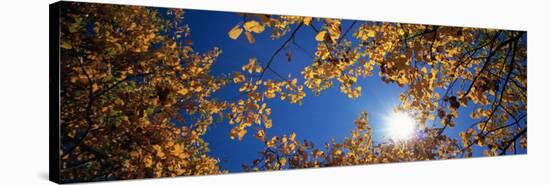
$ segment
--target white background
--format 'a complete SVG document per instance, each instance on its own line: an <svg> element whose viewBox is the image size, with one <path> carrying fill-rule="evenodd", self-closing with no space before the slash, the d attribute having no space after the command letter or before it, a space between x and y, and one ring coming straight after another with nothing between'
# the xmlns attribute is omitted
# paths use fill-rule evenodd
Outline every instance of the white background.
<svg viewBox="0 0 550 185"><path fill-rule="evenodd" d="M134 0L119 0L115 1L92 1L117 3L218 10L331 17L353 19L479 27L528 30L528 127L528 154L521 156L392 164L288 171L282 172L247 173L213 176L168 178L152 180L136 180L112 182L103 184L291 184L299 183L312 184L390 184L404 183L421 184L479 184L483 183L496 184L548 184L550 131L547 111L549 106L548 89L550 79L549 52L550 54L548 21L550 6L542 1L505 1L461 0L445 2L441 0L401 0L379 0L372 2L364 1L340 0L318 1L312 0L228 0L224 1L206 0L169 0L156 1ZM48 18L48 4L54 2L50 0L23 1L5 0L0 5L0 173L0 184L54 184L48 181Z"/></svg>

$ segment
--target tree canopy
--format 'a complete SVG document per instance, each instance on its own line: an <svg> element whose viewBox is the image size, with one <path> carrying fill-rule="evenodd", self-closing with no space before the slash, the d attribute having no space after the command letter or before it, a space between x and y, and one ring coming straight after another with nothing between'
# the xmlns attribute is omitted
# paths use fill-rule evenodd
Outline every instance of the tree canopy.
<svg viewBox="0 0 550 185"><path fill-rule="evenodd" d="M527 34L520 31L380 22L352 21L349 27L343 27L341 19L238 13L242 20L227 30L227 36L233 40L245 39L252 45L260 35L267 34L274 40L282 40L282 45L275 50L268 61L260 62L252 56L240 70L225 74L214 74L211 69L224 49L214 48L207 52L195 52L190 38L193 28L185 24L185 10L113 5L70 3L61 11L61 62L61 119L59 125L61 133L61 177L64 182L216 174L229 172L219 167L220 160L208 154L209 146L204 137L213 123L219 120L231 125L229 139L239 141L249 133L266 146L259 156L243 166L243 171L255 171L460 158L472 157L473 146L482 147L486 156L505 155L516 151L518 147L527 148ZM309 140L298 141L296 131L284 135L268 135L266 131L276 124L271 118L272 109L266 100L283 100L298 107L306 97L314 99L329 88L339 88L342 94L352 100L361 96L369 87L358 86L358 81L368 78L379 78L388 84L396 84L404 89L399 98L400 102L394 111L403 112L415 119L418 132L412 139L373 142L367 110L359 115L354 123L356 127L342 142L330 141L319 147ZM289 62L293 60L293 51L284 48L292 44L297 33L307 29L313 30L316 49L306 67L298 74L283 75L272 67L278 64L274 57L284 55ZM232 99L219 99L214 94L231 85L239 86ZM468 124L468 128L460 131L459 138L447 136L444 130L455 129L456 124ZM472 123L456 122L458 116L467 116L476 121ZM469 115L460 114L459 109L473 109ZM274 74L274 78L268 78L266 73Z"/></svg>

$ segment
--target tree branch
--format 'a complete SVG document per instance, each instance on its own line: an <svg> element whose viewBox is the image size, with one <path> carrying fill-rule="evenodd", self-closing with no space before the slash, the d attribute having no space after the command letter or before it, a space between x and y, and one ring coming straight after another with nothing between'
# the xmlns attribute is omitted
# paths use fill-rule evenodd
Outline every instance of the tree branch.
<svg viewBox="0 0 550 185"><path fill-rule="evenodd" d="M266 65L267 66L264 66L259 78L260 79L262 79L267 69L271 69L270 71L274 72L270 67L276 55L292 40L295 36L298 30L302 27L303 23L302 21L291 34L287 40L274 52L268 61ZM278 76L284 79L284 78L277 73L274 73Z"/></svg>
<svg viewBox="0 0 550 185"><path fill-rule="evenodd" d="M523 129L510 140L508 141L506 146L503 148L502 149L500 154L498 155L504 155L508 149L512 144L513 142L514 144L516 140L520 138L519 137L523 135L524 134L526 134L527 128L525 128Z"/></svg>

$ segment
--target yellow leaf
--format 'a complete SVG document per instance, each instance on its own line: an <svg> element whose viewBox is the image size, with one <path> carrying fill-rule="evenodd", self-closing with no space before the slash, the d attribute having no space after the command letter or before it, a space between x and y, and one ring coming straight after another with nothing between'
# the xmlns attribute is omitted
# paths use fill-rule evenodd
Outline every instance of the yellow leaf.
<svg viewBox="0 0 550 185"><path fill-rule="evenodd" d="M274 91L272 90L268 90L264 93L266 97L266 98L271 99L275 97L276 95Z"/></svg>
<svg viewBox="0 0 550 185"><path fill-rule="evenodd" d="M99 90L99 88L97 84L95 82L92 86L92 92L97 92L95 91Z"/></svg>
<svg viewBox="0 0 550 185"><path fill-rule="evenodd" d="M327 33L326 31L321 31L316 35L315 39L320 42L324 41Z"/></svg>
<svg viewBox="0 0 550 185"><path fill-rule="evenodd" d="M153 148L156 152L156 156L158 156L160 158L164 158L165 156L164 152L162 151L162 147L158 145L153 145Z"/></svg>
<svg viewBox="0 0 550 185"><path fill-rule="evenodd" d="M245 135L247 131L243 129L241 129L241 131L240 129L238 133L237 133L239 141L242 140L243 136Z"/></svg>
<svg viewBox="0 0 550 185"><path fill-rule="evenodd" d="M171 41L168 46L168 47L172 49L176 48L176 44L177 44L175 41Z"/></svg>
<svg viewBox="0 0 550 185"><path fill-rule="evenodd" d="M249 43L252 44L256 41L255 40L253 36L250 32L247 31L246 33L245 31L245 35Z"/></svg>
<svg viewBox="0 0 550 185"><path fill-rule="evenodd" d="M186 95L188 93L188 89L186 88L183 88L177 92L182 95Z"/></svg>
<svg viewBox="0 0 550 185"><path fill-rule="evenodd" d="M368 30L367 32L367 36L370 37L375 37L376 36L376 32L373 30Z"/></svg>
<svg viewBox="0 0 550 185"><path fill-rule="evenodd" d="M245 77L242 73L238 72L235 72L234 75L233 79L234 83L238 84L239 83L244 82L245 78Z"/></svg>
<svg viewBox="0 0 550 185"><path fill-rule="evenodd" d="M290 141L294 141L296 136L296 133L293 132L293 134L292 132L289 138Z"/></svg>
<svg viewBox="0 0 550 185"><path fill-rule="evenodd" d="M83 18L81 17L74 17L74 21L76 21L70 25L69 28L69 32L72 33L78 32L81 27L81 25Z"/></svg>
<svg viewBox="0 0 550 185"><path fill-rule="evenodd" d="M194 88L194 91L196 92L200 92L204 89L203 88L202 86L198 86Z"/></svg>
<svg viewBox="0 0 550 185"><path fill-rule="evenodd" d="M434 120L435 118L436 117L432 114L431 113L428 117L429 120Z"/></svg>
<svg viewBox="0 0 550 185"><path fill-rule="evenodd" d="M63 41L62 40L60 47L66 49L72 49L72 45L70 43Z"/></svg>
<svg viewBox="0 0 550 185"><path fill-rule="evenodd" d="M311 24L312 18L313 17L305 17L304 16L303 21L304 24L309 26Z"/></svg>
<svg viewBox="0 0 550 185"><path fill-rule="evenodd" d="M240 28L240 24L238 24L232 28L228 33L229 37L234 40L238 38L242 32L243 30L244 29Z"/></svg>
<svg viewBox="0 0 550 185"><path fill-rule="evenodd" d="M477 141L478 146L480 146L480 147L484 145L484 143L483 139L478 139L478 143Z"/></svg>
<svg viewBox="0 0 550 185"><path fill-rule="evenodd" d="M256 63L256 59L254 58L250 58L249 61L249 63L243 66L242 69L244 71L248 71L251 75L256 68L257 70Z"/></svg>
<svg viewBox="0 0 550 185"><path fill-rule="evenodd" d="M148 155L148 156L145 157L144 162L146 167L152 167L153 162L152 157Z"/></svg>
<svg viewBox="0 0 550 185"><path fill-rule="evenodd" d="M341 32L340 21L338 20L333 20L330 24L328 28L327 29L329 33L330 39L331 37L331 42L335 42L340 36Z"/></svg>
<svg viewBox="0 0 550 185"><path fill-rule="evenodd" d="M288 139L286 136L287 135L283 135L282 139L281 137L281 142L283 143L287 143Z"/></svg>
<svg viewBox="0 0 550 185"><path fill-rule="evenodd" d="M295 79L292 79L291 84L292 86L296 86L297 84L297 78L293 78Z"/></svg>
<svg viewBox="0 0 550 185"><path fill-rule="evenodd" d="M270 147L271 148L275 146L275 144L276 136L273 137L273 138L266 143L267 147Z"/></svg>
<svg viewBox="0 0 550 185"><path fill-rule="evenodd" d="M271 108L266 108L265 111L265 115L270 115L271 113Z"/></svg>
<svg viewBox="0 0 550 185"><path fill-rule="evenodd" d="M339 155L343 153L342 152L340 149L338 149L335 151L335 155Z"/></svg>
<svg viewBox="0 0 550 185"><path fill-rule="evenodd" d="M182 147L178 144L176 144L175 146L174 144L174 148L171 152L172 154L177 156L183 152Z"/></svg>
<svg viewBox="0 0 550 185"><path fill-rule="evenodd" d="M316 50L315 55L319 57L324 60L325 59L329 57L330 55L330 53L326 45L319 43L317 47L317 52Z"/></svg>
<svg viewBox="0 0 550 185"><path fill-rule="evenodd" d="M270 119L268 119L264 121L265 123L264 124L265 128L271 128L272 126L272 120Z"/></svg>
<svg viewBox="0 0 550 185"><path fill-rule="evenodd" d="M260 33L264 31L265 27L261 25L260 24L260 23L254 20L253 20L246 22L244 25L245 30L249 32Z"/></svg>
<svg viewBox="0 0 550 185"><path fill-rule="evenodd" d="M280 162L281 166L285 166L286 164L286 158L283 157L279 159L279 164Z"/></svg>
<svg viewBox="0 0 550 185"><path fill-rule="evenodd" d="M255 68L256 73L261 73L263 69L262 68L261 66L257 65Z"/></svg>
<svg viewBox="0 0 550 185"><path fill-rule="evenodd" d="M265 142L265 131L263 130L259 130L255 136L257 139L263 142Z"/></svg>

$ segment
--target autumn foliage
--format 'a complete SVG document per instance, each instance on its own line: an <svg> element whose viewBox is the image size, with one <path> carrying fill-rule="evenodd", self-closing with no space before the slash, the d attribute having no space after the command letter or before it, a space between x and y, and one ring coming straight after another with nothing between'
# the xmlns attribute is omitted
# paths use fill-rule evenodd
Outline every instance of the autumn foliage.
<svg viewBox="0 0 550 185"><path fill-rule="evenodd" d="M60 19L61 25L61 119L59 125L61 132L61 146L59 153L61 160L61 177L64 182L215 174L228 172L219 167L219 159L208 155L209 147L203 138L216 119L232 126L229 139L240 140L247 134L251 134L266 146L257 159L250 159L250 164L243 164L243 171L255 171L428 160L471 157L475 146L482 148L487 156L503 155L515 152L517 147L527 148L526 120L527 108L527 37L525 32L488 29L377 22L352 21L351 26L343 28L341 19L253 14L234 14L244 18L226 31L230 39L245 39L252 45L259 34L269 34L274 40L281 39L283 43L267 61L250 58L241 70L229 74L215 75L210 72L223 50L216 48L202 54L194 51L189 37L193 29L185 24L185 10L176 9L160 12L155 8L94 4L70 3L62 12ZM405 112L417 120L419 133L414 138L406 141L390 140L383 142L373 142L367 111L360 114L355 122L356 128L341 142L331 141L317 146L308 140L298 141L294 132L279 136L267 135L266 131L276 124L270 117L271 109L266 100L275 99L299 106L304 98L313 98L329 88L338 88L344 96L354 100L370 88L357 85L364 78L381 78L386 84L396 84L404 89L395 111ZM285 55L291 62L292 52L284 53L283 48L293 44L296 33L306 29L313 30L317 47L312 60L299 74L281 75L271 67L278 64L274 56ZM213 94L230 85L238 85L237 98L225 100L216 99ZM454 129L457 124L467 124L469 129L461 130L459 139L445 135L445 129ZM458 116L468 116L477 121L473 123L456 122ZM468 107L475 107L469 115L459 114L459 110ZM275 78L267 79L265 73L273 73Z"/></svg>

